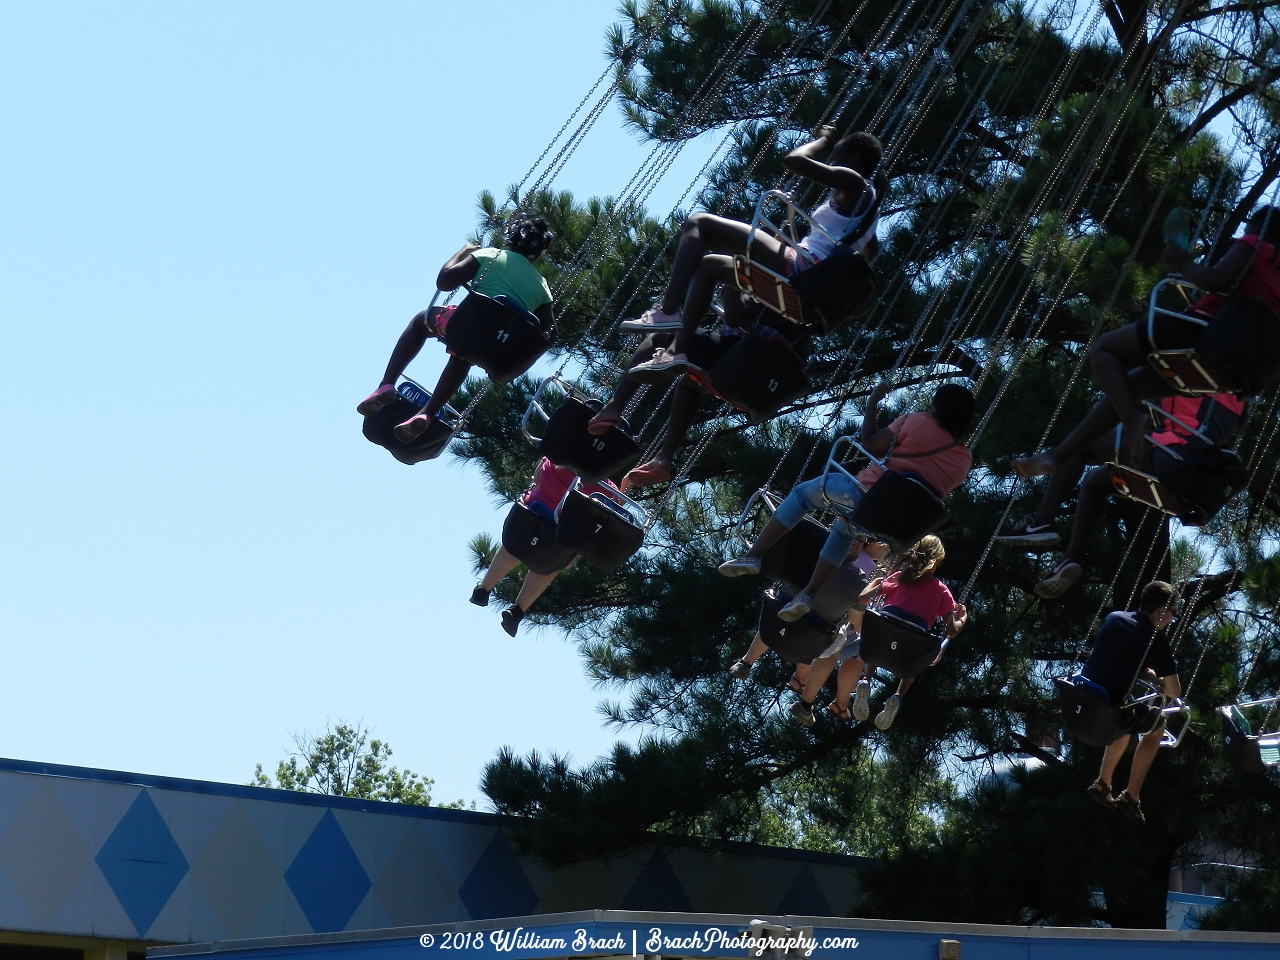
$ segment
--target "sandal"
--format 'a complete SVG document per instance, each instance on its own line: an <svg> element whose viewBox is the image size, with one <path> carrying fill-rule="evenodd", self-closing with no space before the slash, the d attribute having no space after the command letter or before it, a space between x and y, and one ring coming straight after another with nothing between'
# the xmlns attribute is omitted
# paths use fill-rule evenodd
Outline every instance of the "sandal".
<svg viewBox="0 0 1280 960"><path fill-rule="evenodd" d="M852 718L850 711L847 707L843 709L839 707L838 701L834 700L828 704L826 709L837 719L844 722L849 722Z"/></svg>
<svg viewBox="0 0 1280 960"><path fill-rule="evenodd" d="M1112 795L1112 789L1110 785L1104 783L1099 779L1093 782L1087 789L1087 793L1090 798L1105 808L1113 810L1116 809L1116 802Z"/></svg>
<svg viewBox="0 0 1280 960"><path fill-rule="evenodd" d="M1139 799L1128 794L1126 789L1114 800L1115 807L1133 822L1142 825L1147 822Z"/></svg>
<svg viewBox="0 0 1280 960"><path fill-rule="evenodd" d="M788 689L797 694L802 695L805 684L799 680L798 676L793 673L787 684Z"/></svg>

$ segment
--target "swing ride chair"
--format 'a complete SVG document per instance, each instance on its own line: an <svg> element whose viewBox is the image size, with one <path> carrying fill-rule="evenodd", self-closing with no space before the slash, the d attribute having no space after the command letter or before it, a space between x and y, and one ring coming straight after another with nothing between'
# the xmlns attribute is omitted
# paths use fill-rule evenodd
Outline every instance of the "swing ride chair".
<svg viewBox="0 0 1280 960"><path fill-rule="evenodd" d="M587 432L587 424L600 408L592 406L592 399L557 374L543 380L532 397L521 421L521 429L525 437L541 455L556 464L577 474L584 483L594 483L634 464L641 452L638 443L621 428L614 426L601 436L593 436ZM541 401L554 383L565 397L549 416ZM534 436L530 428L531 420L536 417L543 422L543 437Z"/></svg>
<svg viewBox="0 0 1280 960"><path fill-rule="evenodd" d="M513 505L504 522L501 539L503 547L513 556L536 574L551 574L566 568L576 555L576 551L559 541L556 536L558 525L517 500Z"/></svg>
<svg viewBox="0 0 1280 960"><path fill-rule="evenodd" d="M1224 753L1231 764L1244 772L1262 774L1269 767L1276 767L1280 762L1280 726L1268 731L1253 732L1252 726L1244 716L1244 710L1262 707L1270 708L1262 722L1264 726L1280 702L1280 695L1218 707L1218 712L1221 721Z"/></svg>
<svg viewBox="0 0 1280 960"><path fill-rule="evenodd" d="M804 516L798 524L780 538L761 556L761 575L782 584L792 596L807 584L812 574L829 531L827 527L812 516ZM746 532L758 504L772 516L783 498L765 489L760 489L751 494L735 527L735 537L746 549L752 545L752 539Z"/></svg>
<svg viewBox="0 0 1280 960"><path fill-rule="evenodd" d="M1080 674L1055 680L1064 726L1068 733L1094 747L1105 747L1120 737L1122 711L1135 706L1159 707L1160 716L1167 721L1159 746L1177 748L1190 727L1190 707L1180 698L1169 702L1156 687L1144 680L1136 680L1133 686L1142 692L1137 695L1131 692L1124 705L1118 706L1111 703L1105 688ZM1157 722L1154 718L1148 729L1154 729Z"/></svg>
<svg viewBox="0 0 1280 960"><path fill-rule="evenodd" d="M763 264L751 259L751 253L757 232L762 231L796 252L796 257L811 259L806 252L799 248L800 237L797 217L809 224L810 230L821 234L837 246L840 240L813 222L805 211L796 206L787 192L775 189L763 194L757 203L749 231L746 252L734 256L735 280L738 289L791 322L814 329L820 335L824 335L840 323L837 318L827 318L815 307L801 298L790 279ZM774 223L765 212L767 202L777 199L785 209L785 227Z"/></svg>
<svg viewBox="0 0 1280 960"><path fill-rule="evenodd" d="M813 609L796 621L784 621L778 618L778 612L793 599L793 595L776 585L765 592L759 630L762 641L783 660L797 664L810 663L832 644L838 626L825 622Z"/></svg>
<svg viewBox="0 0 1280 960"><path fill-rule="evenodd" d="M1160 280L1150 293L1147 323L1149 340L1157 349L1148 355L1148 363L1180 393L1189 396L1201 396L1222 393L1236 394L1247 392L1247 386L1239 375L1219 362L1198 354L1195 348L1162 350L1154 338L1154 325L1157 317L1169 317L1192 322L1204 329L1208 328L1208 321L1190 316L1184 312L1194 301L1192 292L1201 289L1178 275L1173 275ZM1176 291L1182 300L1182 309L1171 309L1160 305L1161 294L1169 290Z"/></svg>
<svg viewBox="0 0 1280 960"><path fill-rule="evenodd" d="M518 306L503 296L492 298L476 292L467 286L468 294L459 305L445 332L444 342L449 352L470 364L481 367L493 383L506 384L527 371L551 347L551 341L542 333L540 323L536 315ZM438 290L430 305L441 295Z"/></svg>
<svg viewBox="0 0 1280 960"><path fill-rule="evenodd" d="M558 521L554 535L560 543L583 557L594 566L606 572L614 571L639 550L653 518L643 507L620 492L586 494L580 490L581 478L575 478L556 510Z"/></svg>
<svg viewBox="0 0 1280 960"><path fill-rule="evenodd" d="M829 507L853 527L874 539L887 543L894 552L902 552L945 525L950 518L941 500L923 482L905 473L898 473L887 468L886 461L875 457L852 436L843 436L834 441L822 477L822 495ZM885 471L871 488L865 487L841 461L841 448L846 442L873 463ZM852 483L865 491L865 495L854 511L831 500L828 494L829 479L836 473L842 474Z"/></svg>
<svg viewBox="0 0 1280 960"><path fill-rule="evenodd" d="M1122 463L1117 460L1105 463L1115 492L1119 495L1177 518L1186 526L1199 526L1211 519L1213 513L1179 497L1155 475ZM1194 427L1151 401L1142 401L1158 417L1173 422L1207 444L1213 445L1202 426ZM1185 460L1182 452L1155 439L1151 433L1144 436L1152 446L1159 448L1178 461Z"/></svg>
<svg viewBox="0 0 1280 960"><path fill-rule="evenodd" d="M367 439L386 448L398 460L409 465L437 458L447 447L461 426L462 417L452 406L446 405L433 419L427 431L415 440L405 444L394 436L394 428L420 411L431 398L431 392L407 377L400 377L396 386L397 398L375 414L365 418L362 431Z"/></svg>

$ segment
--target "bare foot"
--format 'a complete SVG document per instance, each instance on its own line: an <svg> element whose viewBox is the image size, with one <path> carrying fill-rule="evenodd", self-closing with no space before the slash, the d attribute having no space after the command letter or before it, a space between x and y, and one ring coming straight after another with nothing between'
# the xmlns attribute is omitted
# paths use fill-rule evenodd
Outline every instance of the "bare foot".
<svg viewBox="0 0 1280 960"><path fill-rule="evenodd" d="M655 459L634 468L626 474L623 481L627 486L645 487L672 480L671 464Z"/></svg>
<svg viewBox="0 0 1280 960"><path fill-rule="evenodd" d="M621 415L611 411L606 408L597 414L588 422L587 429L588 435L599 436L603 435L613 428L621 425Z"/></svg>
<svg viewBox="0 0 1280 960"><path fill-rule="evenodd" d="M1038 476L1051 475L1057 466L1048 452L1026 458L1014 459L1011 464L1013 471L1023 478L1030 478Z"/></svg>

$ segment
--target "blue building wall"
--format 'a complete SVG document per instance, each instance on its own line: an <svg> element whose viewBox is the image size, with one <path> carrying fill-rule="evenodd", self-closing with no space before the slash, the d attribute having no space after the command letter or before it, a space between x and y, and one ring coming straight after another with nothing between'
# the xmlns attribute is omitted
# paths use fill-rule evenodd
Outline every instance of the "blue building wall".
<svg viewBox="0 0 1280 960"><path fill-rule="evenodd" d="M684 848L641 850L631 857L593 861L553 870L516 853L498 816L414 807L0 759L0 931L177 943L351 931L589 909L610 909L820 915L844 914L858 894L853 869L858 859L742 845L715 857Z"/></svg>

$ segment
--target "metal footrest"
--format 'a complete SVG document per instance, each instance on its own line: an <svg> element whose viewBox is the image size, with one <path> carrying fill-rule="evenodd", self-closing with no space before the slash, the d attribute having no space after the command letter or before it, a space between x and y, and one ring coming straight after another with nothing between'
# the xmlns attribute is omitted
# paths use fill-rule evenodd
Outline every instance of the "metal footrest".
<svg viewBox="0 0 1280 960"><path fill-rule="evenodd" d="M757 263L750 262L742 255L734 257L736 283L738 288L768 308L794 323L807 326L803 302L793 287L782 277Z"/></svg>
<svg viewBox="0 0 1280 960"><path fill-rule="evenodd" d="M1155 476L1116 462L1108 462L1106 466L1116 492L1120 495L1154 508L1172 516L1178 516L1185 511L1178 498Z"/></svg>
<svg viewBox="0 0 1280 960"><path fill-rule="evenodd" d="M1149 355L1148 360L1152 367L1170 382L1179 393L1192 396L1212 395L1221 393L1230 394L1244 392L1245 388L1238 376L1217 362L1197 355L1193 349L1159 351Z"/></svg>

